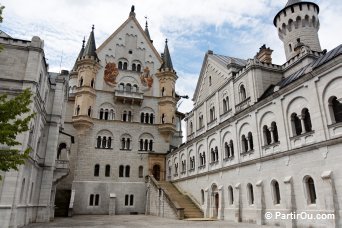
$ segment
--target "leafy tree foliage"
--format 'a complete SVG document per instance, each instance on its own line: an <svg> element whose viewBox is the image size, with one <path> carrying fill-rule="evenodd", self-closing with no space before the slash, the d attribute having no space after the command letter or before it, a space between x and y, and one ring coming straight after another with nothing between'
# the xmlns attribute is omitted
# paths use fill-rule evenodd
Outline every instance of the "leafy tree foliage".
<svg viewBox="0 0 342 228"><path fill-rule="evenodd" d="M11 169L18 170L18 166L25 163L25 159L27 159L31 149L28 147L22 154L20 150L12 148L22 144L16 140L16 136L19 134L29 130L29 123L32 118L36 115L30 111L29 105L31 102L32 93L27 89L22 92L22 93L11 99L10 100L6 94L0 96L0 163L0 171L8 171Z"/></svg>

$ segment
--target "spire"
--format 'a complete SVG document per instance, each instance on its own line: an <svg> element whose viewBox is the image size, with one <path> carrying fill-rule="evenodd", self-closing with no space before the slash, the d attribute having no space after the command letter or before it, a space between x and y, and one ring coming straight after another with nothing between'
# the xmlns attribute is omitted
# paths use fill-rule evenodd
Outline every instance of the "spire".
<svg viewBox="0 0 342 228"><path fill-rule="evenodd" d="M77 61L83 56L85 45L84 47L85 43L85 36L82 42L82 46L77 58L73 67L72 71L76 71L76 67Z"/></svg>
<svg viewBox="0 0 342 228"><path fill-rule="evenodd" d="M145 16L146 21L145 28L145 33L147 37L150 41L152 43L154 42L152 41L149 33L148 26L147 17Z"/></svg>
<svg viewBox="0 0 342 228"><path fill-rule="evenodd" d="M134 9L135 11L135 6L133 5L132 4L131 9L129 16L131 17L135 17L136 13L135 15Z"/></svg>
<svg viewBox="0 0 342 228"><path fill-rule="evenodd" d="M169 70L173 70L173 66L172 63L171 58L168 47L168 41L166 38L164 52L162 55L162 58L163 62L161 68L162 69L166 69L168 68Z"/></svg>
<svg viewBox="0 0 342 228"><path fill-rule="evenodd" d="M94 33L94 24L92 27L92 30L89 37L86 45L84 49L84 51L82 57L86 57L86 56L90 57L94 57L94 59L98 60L98 58L96 52L96 47Z"/></svg>

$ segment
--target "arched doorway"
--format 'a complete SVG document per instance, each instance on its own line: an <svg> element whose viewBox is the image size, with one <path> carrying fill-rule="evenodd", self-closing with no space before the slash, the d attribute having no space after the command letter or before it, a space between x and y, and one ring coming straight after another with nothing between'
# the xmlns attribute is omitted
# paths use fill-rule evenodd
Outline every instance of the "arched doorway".
<svg viewBox="0 0 342 228"><path fill-rule="evenodd" d="M212 211L211 214L213 218L218 218L219 201L219 197L218 188L216 184L213 184L211 190L211 196L212 194L211 201L211 207Z"/></svg>
<svg viewBox="0 0 342 228"><path fill-rule="evenodd" d="M160 165L156 164L153 166L152 174L157 181L160 181Z"/></svg>

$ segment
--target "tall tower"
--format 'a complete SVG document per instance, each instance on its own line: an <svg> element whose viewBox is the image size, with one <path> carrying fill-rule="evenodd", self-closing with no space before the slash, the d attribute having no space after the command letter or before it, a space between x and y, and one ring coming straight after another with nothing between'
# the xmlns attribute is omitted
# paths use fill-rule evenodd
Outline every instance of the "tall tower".
<svg viewBox="0 0 342 228"><path fill-rule="evenodd" d="M174 71L168 47L167 40L165 42L164 54L163 52L162 57L163 62L160 68L156 74L156 76L159 80L160 90L160 94L161 96L158 103L159 109L159 120L160 118L159 132L163 135L168 143L176 130L176 109L177 99L175 95L175 84L178 77Z"/></svg>
<svg viewBox="0 0 342 228"><path fill-rule="evenodd" d="M279 12L277 14L274 19L274 24L277 28L279 37L283 42L287 61L292 58L298 54L296 47L303 45L308 46L311 50L320 52L321 48L318 36L318 32L320 25L318 17L319 11L319 6L315 3L304 1L306 2L301 2L301 0L288 0L286 6Z"/></svg>
<svg viewBox="0 0 342 228"><path fill-rule="evenodd" d="M99 64L99 60L96 53L96 47L94 35L94 25L93 27L88 40L81 57L78 58L76 63L77 75L77 88L75 93L75 97L74 114L72 118L73 126L82 133L83 132L93 126L93 122L92 117L96 97L95 82L97 72L100 66Z"/></svg>

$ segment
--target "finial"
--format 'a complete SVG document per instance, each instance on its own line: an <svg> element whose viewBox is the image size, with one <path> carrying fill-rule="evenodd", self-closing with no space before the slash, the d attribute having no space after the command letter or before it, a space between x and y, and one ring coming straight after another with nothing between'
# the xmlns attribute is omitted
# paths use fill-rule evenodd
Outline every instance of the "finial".
<svg viewBox="0 0 342 228"><path fill-rule="evenodd" d="M92 25L92 31L94 31L94 25Z"/></svg>
<svg viewBox="0 0 342 228"><path fill-rule="evenodd" d="M83 49L85 46L85 35L84 38L82 42L83 42L82 47Z"/></svg>
<svg viewBox="0 0 342 228"><path fill-rule="evenodd" d="M145 17L146 23L145 24L145 28L148 28L148 22L147 21L148 17L146 15Z"/></svg>
<svg viewBox="0 0 342 228"><path fill-rule="evenodd" d="M168 39L166 37L165 43L167 44L168 43Z"/></svg>
<svg viewBox="0 0 342 228"><path fill-rule="evenodd" d="M135 7L133 4L131 7L131 12L134 13Z"/></svg>

